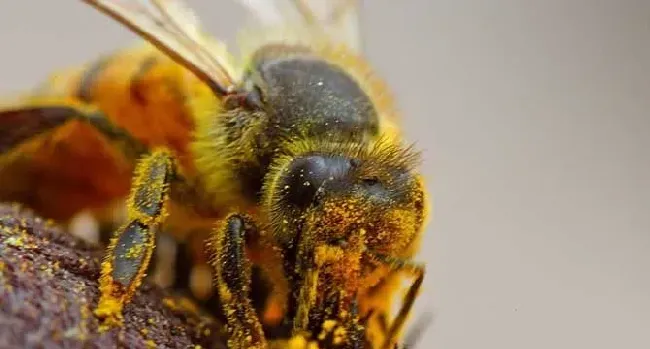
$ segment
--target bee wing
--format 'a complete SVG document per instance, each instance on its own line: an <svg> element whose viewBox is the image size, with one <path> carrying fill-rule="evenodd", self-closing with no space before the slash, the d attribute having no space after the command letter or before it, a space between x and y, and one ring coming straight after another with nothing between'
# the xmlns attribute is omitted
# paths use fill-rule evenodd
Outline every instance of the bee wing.
<svg viewBox="0 0 650 349"><path fill-rule="evenodd" d="M360 9L361 5L360 0L342 0L340 6L336 9L339 11L334 11L330 17L332 31L334 35L345 38L349 45L351 47L359 52L362 51L363 44L362 39L360 16Z"/></svg>
<svg viewBox="0 0 650 349"><path fill-rule="evenodd" d="M344 43L351 48L357 51L362 51L362 45L360 23L360 0L240 0L238 1L260 20L264 25L275 26L290 23L301 22L306 25L315 27L334 39Z"/></svg>
<svg viewBox="0 0 650 349"><path fill-rule="evenodd" d="M190 70L200 79L210 86L215 93L222 96L226 94L234 88L234 80L232 70L225 56L214 51L213 43L207 41L201 33L201 27L196 15L182 0L81 0L111 17L154 45L167 54L178 63Z"/></svg>

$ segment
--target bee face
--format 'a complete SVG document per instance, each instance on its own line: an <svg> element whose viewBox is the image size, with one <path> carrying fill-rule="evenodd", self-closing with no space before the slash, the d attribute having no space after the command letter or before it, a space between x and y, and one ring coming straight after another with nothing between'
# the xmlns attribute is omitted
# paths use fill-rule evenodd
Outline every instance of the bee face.
<svg viewBox="0 0 650 349"><path fill-rule="evenodd" d="M337 152L308 152L292 159L280 173L273 192L276 199L271 213L273 222L282 222L288 229L281 229L280 240L285 243L291 242L297 231L310 230L314 246L330 246L344 249L347 253L355 251L359 253L367 252L393 255L407 248L421 227L424 215L424 194L418 177L412 170L408 153L392 147L384 148L380 146L373 151L366 153L357 149L341 149ZM401 154L407 157L399 160L396 154Z"/></svg>

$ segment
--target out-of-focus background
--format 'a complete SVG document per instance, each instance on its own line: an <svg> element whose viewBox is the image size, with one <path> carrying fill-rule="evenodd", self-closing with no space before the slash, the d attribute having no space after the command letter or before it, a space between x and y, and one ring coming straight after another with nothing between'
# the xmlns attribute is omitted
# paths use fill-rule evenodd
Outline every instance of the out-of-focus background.
<svg viewBox="0 0 650 349"><path fill-rule="evenodd" d="M641 0L597 1L583 0L510 1L422 0L418 1L365 1L362 21L366 52L371 62L393 87L403 113L406 132L425 152L424 170L434 197L434 215L426 234L420 259L429 265L423 294L416 305L418 314L435 314L420 347L449 349L466 348L650 348L650 61L650 2ZM0 93L12 93L34 86L55 68L83 62L133 41L133 34L77 1L22 0L0 2ZM191 0L210 32L229 41L242 22L242 10L230 1Z"/></svg>

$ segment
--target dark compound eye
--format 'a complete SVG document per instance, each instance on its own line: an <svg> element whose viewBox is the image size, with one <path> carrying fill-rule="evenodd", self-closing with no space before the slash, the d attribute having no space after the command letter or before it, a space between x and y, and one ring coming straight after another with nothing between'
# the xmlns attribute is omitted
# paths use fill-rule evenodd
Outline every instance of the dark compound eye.
<svg viewBox="0 0 650 349"><path fill-rule="evenodd" d="M369 178L365 178L361 180L361 186L367 196L376 198L385 197L389 194L386 189L384 185L378 177L371 177Z"/></svg>
<svg viewBox="0 0 650 349"><path fill-rule="evenodd" d="M362 179L362 184L363 182L364 186L371 187L376 186L381 184L378 177L371 177L370 178L366 178Z"/></svg>
<svg viewBox="0 0 650 349"><path fill-rule="evenodd" d="M294 160L280 183L284 196L284 200L288 203L300 208L305 208L312 204L317 198L318 191L326 181L332 181L346 177L352 166L349 158L338 156L311 155Z"/></svg>

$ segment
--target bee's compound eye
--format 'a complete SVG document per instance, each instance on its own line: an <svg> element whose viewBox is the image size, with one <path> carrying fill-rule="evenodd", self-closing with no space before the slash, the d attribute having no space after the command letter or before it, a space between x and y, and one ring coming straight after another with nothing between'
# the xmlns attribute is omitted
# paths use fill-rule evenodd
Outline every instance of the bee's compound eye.
<svg viewBox="0 0 650 349"><path fill-rule="evenodd" d="M293 205L298 208L305 208L311 205L317 198L318 192L326 181L332 181L346 177L352 166L350 159L341 156L309 155L294 160L290 165L283 177L280 184L285 202Z"/></svg>
<svg viewBox="0 0 650 349"><path fill-rule="evenodd" d="M370 178L365 178L360 181L367 187L376 187L380 185L381 184L379 179L376 177L368 177Z"/></svg>

